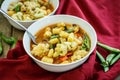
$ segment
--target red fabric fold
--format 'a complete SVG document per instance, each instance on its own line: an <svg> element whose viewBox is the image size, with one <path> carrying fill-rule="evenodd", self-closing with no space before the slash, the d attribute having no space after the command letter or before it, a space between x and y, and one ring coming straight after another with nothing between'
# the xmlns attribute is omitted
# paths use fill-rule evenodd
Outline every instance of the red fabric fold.
<svg viewBox="0 0 120 80"><path fill-rule="evenodd" d="M22 40L19 40L17 43L16 47L13 49L9 50L7 57L8 58L1 58L0 61L0 80L43 80L86 80L114 80L120 73L120 60L116 62L113 66L111 66L109 71L105 73L103 70L103 68L101 67L99 59L96 56L95 50L97 49L105 58L109 53L109 52L97 46L93 53L92 53L87 61L82 65L70 71L65 72L61 73L55 73L47 71L38 66L26 53L24 49L22 44ZM110 46L115 47L120 49L120 9L120 4L119 6L120 0L77 0L60 0L60 3L59 8L56 13L57 14L67 14L77 16L86 20L93 26L97 33L98 40Z"/></svg>

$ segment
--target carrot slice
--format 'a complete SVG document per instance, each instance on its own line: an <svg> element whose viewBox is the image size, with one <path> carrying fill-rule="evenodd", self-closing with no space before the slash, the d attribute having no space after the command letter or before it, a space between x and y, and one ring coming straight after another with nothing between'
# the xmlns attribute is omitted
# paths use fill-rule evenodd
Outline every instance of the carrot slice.
<svg viewBox="0 0 120 80"><path fill-rule="evenodd" d="M68 57L67 56L63 56L59 58L61 62L62 60L62 62L68 59Z"/></svg>
<svg viewBox="0 0 120 80"><path fill-rule="evenodd" d="M77 37L80 37L81 36L80 33L75 33L76 38Z"/></svg>
<svg viewBox="0 0 120 80"><path fill-rule="evenodd" d="M67 55L67 56L71 56L73 53L72 52L68 52Z"/></svg>

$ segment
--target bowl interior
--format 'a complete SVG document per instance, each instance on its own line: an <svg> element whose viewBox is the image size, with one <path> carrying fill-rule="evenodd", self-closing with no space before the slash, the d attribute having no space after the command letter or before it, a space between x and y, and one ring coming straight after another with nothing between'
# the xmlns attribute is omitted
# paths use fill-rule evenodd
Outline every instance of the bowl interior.
<svg viewBox="0 0 120 80"><path fill-rule="evenodd" d="M81 26L81 28L87 32L91 40L91 47L89 52L88 55L87 55L83 58L77 61L67 64L67 65L72 64L78 62L83 59L89 56L92 52L96 46L97 38L95 30L93 28L89 23L82 19L74 16L68 15L52 15L54 16L50 16L42 19L32 24L28 29L33 35L36 34L37 31L45 27L45 26L49 26L48 25L60 22L63 22L73 24L77 24ZM51 64L45 63L41 61L36 59L37 58L34 58L30 52L30 39L26 32L25 33L23 39L23 45L25 49L29 56L33 58L33 59L38 61L39 62L44 63L42 64L55 65L56 67L56 64Z"/></svg>

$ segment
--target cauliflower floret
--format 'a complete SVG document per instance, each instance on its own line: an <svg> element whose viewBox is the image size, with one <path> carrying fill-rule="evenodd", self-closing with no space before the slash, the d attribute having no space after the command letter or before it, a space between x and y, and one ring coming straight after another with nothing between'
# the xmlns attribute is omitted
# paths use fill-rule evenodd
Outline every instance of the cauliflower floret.
<svg viewBox="0 0 120 80"><path fill-rule="evenodd" d="M22 20L23 13L21 12L17 12L17 16L19 20Z"/></svg>
<svg viewBox="0 0 120 80"><path fill-rule="evenodd" d="M64 43L67 47L68 51L75 51L73 50L77 49L78 44L75 42L64 42Z"/></svg>
<svg viewBox="0 0 120 80"><path fill-rule="evenodd" d="M62 43L66 42L66 38L62 38L60 37L59 39L61 43Z"/></svg>
<svg viewBox="0 0 120 80"><path fill-rule="evenodd" d="M71 42L64 42L64 43L67 47L68 51L71 51Z"/></svg>
<svg viewBox="0 0 120 80"><path fill-rule="evenodd" d="M51 44L55 44L59 42L59 39L57 38L53 38L55 39L50 39L49 42Z"/></svg>
<svg viewBox="0 0 120 80"><path fill-rule="evenodd" d="M83 40L82 37L78 37L80 38L75 38L75 42L79 43L77 44L82 44Z"/></svg>
<svg viewBox="0 0 120 80"><path fill-rule="evenodd" d="M58 57L59 55L58 51L57 53L56 51L53 55L54 58Z"/></svg>
<svg viewBox="0 0 120 80"><path fill-rule="evenodd" d="M45 28L45 31L51 31L51 29L52 28L49 27Z"/></svg>
<svg viewBox="0 0 120 80"><path fill-rule="evenodd" d="M39 8L35 8L34 15L35 18L39 18L43 17L47 14L46 10L43 10Z"/></svg>
<svg viewBox="0 0 120 80"><path fill-rule="evenodd" d="M73 61L78 60L86 56L88 52L84 50L76 50L73 54L73 56L71 56L71 60Z"/></svg>
<svg viewBox="0 0 120 80"><path fill-rule="evenodd" d="M53 34L58 34L63 30L60 28L53 28L52 31Z"/></svg>
<svg viewBox="0 0 120 80"><path fill-rule="evenodd" d="M74 27L74 31L75 33L79 31L80 27L77 25L75 26Z"/></svg>
<svg viewBox="0 0 120 80"><path fill-rule="evenodd" d="M22 5L21 7L21 11L26 11L27 7L26 9L25 5Z"/></svg>
<svg viewBox="0 0 120 80"><path fill-rule="evenodd" d="M55 50L55 52L59 54L61 56L65 56L67 53L67 46L63 44L57 44Z"/></svg>
<svg viewBox="0 0 120 80"><path fill-rule="evenodd" d="M50 14L52 11L49 9L47 9L46 13L47 11L47 14Z"/></svg>
<svg viewBox="0 0 120 80"><path fill-rule="evenodd" d="M42 6L41 9L46 10L47 9L46 6Z"/></svg>
<svg viewBox="0 0 120 80"><path fill-rule="evenodd" d="M36 3L38 2L32 1L25 1L24 4L25 6L30 8L31 9L35 9L36 7L40 7L40 4Z"/></svg>
<svg viewBox="0 0 120 80"><path fill-rule="evenodd" d="M32 20L31 16L28 14L24 14L23 16L23 20L26 21Z"/></svg>
<svg viewBox="0 0 120 80"><path fill-rule="evenodd" d="M59 35L64 38L67 38L69 35L70 34L64 31L61 31Z"/></svg>
<svg viewBox="0 0 120 80"><path fill-rule="evenodd" d="M82 58L81 57L80 55L75 56L77 55L72 55L74 56L71 56L72 63L73 62Z"/></svg>
<svg viewBox="0 0 120 80"><path fill-rule="evenodd" d="M66 60L67 61L63 61L62 63L59 64L66 64L70 63L70 62Z"/></svg>
<svg viewBox="0 0 120 80"><path fill-rule="evenodd" d="M44 53L49 51L49 45L47 44L40 43L34 47L33 48L31 52L34 56L39 56L40 57L44 56Z"/></svg>
<svg viewBox="0 0 120 80"><path fill-rule="evenodd" d="M12 14L14 15L10 16L16 20L19 20L17 16L17 14Z"/></svg>
<svg viewBox="0 0 120 80"><path fill-rule="evenodd" d="M51 63L52 65L53 61L53 58L50 58L46 56L45 56L40 60L47 63Z"/></svg>
<svg viewBox="0 0 120 80"><path fill-rule="evenodd" d="M17 12L17 13L12 15L11 17L17 20L22 20L23 13L21 12Z"/></svg>
<svg viewBox="0 0 120 80"><path fill-rule="evenodd" d="M47 56L50 57L52 57L54 53L54 50L52 49L50 49Z"/></svg>
<svg viewBox="0 0 120 80"><path fill-rule="evenodd" d="M65 23L63 22L61 22L57 24L57 27L64 27L65 25Z"/></svg>
<svg viewBox="0 0 120 80"><path fill-rule="evenodd" d="M50 31L46 31L44 34L45 39L46 38L50 38L52 34L52 32Z"/></svg>
<svg viewBox="0 0 120 80"><path fill-rule="evenodd" d="M73 50L77 49L78 45L76 42L71 42L71 50L75 51Z"/></svg>
<svg viewBox="0 0 120 80"><path fill-rule="evenodd" d="M67 39L69 42L75 41L74 40L75 38L74 33L70 33Z"/></svg>

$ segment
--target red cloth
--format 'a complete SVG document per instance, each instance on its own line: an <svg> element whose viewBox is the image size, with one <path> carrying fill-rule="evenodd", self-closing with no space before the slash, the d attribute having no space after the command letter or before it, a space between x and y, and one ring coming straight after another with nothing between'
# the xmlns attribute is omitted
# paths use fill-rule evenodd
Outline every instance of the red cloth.
<svg viewBox="0 0 120 80"><path fill-rule="evenodd" d="M39 67L26 53L23 48L22 41L23 40L19 40L15 48L10 50L8 53L7 58L0 59L0 80L74 80L114 80L120 73L120 60L112 66L111 66L109 71L105 73L103 70L103 69L100 64L99 60L96 56L95 50L92 54L88 60L82 65L78 67L73 70L62 73L57 73L49 72ZM60 0L60 4L59 8L56 13L57 14L68 14L80 17L88 21L95 29L97 33L98 39L100 41L110 46L115 47L120 49L120 9L120 4L119 6L120 0L77 0ZM105 58L107 54L110 54L107 51L99 47L96 48Z"/></svg>

